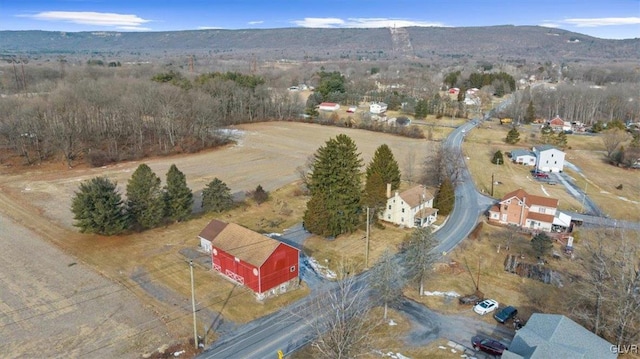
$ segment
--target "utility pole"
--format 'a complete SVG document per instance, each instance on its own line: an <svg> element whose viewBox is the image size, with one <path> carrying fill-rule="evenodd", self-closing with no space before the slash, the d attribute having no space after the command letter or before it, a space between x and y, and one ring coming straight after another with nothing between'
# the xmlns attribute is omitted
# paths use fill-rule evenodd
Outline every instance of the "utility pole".
<svg viewBox="0 0 640 359"><path fill-rule="evenodd" d="M191 289L192 311L193 315L194 337L194 344L197 351L198 349L198 339L197 335L196 316L195 298L194 287L193 263L191 259L189 265L190 265L191 285Z"/></svg>
<svg viewBox="0 0 640 359"><path fill-rule="evenodd" d="M368 268L369 245L370 229L370 209L371 208L367 207L367 216L366 235L366 239L365 264L365 268Z"/></svg>

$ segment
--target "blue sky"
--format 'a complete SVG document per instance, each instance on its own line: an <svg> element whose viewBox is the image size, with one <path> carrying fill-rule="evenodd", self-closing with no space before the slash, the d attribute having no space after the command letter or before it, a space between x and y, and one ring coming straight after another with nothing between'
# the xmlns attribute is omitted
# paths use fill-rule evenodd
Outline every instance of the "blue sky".
<svg viewBox="0 0 640 359"><path fill-rule="evenodd" d="M120 0L0 0L0 30L105 31L156 31L191 30L211 28L232 29L302 27L371 27L410 26L443 26L447 27L503 25L539 25L564 29L597 37L613 39L640 38L640 0L438 0L194 0L172 1Z"/></svg>

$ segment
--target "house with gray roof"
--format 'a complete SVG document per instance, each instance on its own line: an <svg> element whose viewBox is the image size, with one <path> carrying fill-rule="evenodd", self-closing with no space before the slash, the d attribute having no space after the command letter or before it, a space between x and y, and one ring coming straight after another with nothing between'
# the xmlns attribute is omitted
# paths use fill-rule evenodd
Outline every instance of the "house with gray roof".
<svg viewBox="0 0 640 359"><path fill-rule="evenodd" d="M570 319L562 315L534 313L524 327L517 331L508 349L502 355L502 359L541 359L552 358L575 359L599 359L616 358L615 347L610 343L591 332Z"/></svg>
<svg viewBox="0 0 640 359"><path fill-rule="evenodd" d="M510 152L511 159L514 163L521 164L529 166L535 166L536 162L536 158L535 154L531 151L522 149L515 149Z"/></svg>
<svg viewBox="0 0 640 359"><path fill-rule="evenodd" d="M562 172L563 170L565 154L564 152L552 146L548 145L541 145L533 147L533 152L536 157L536 170L544 172Z"/></svg>

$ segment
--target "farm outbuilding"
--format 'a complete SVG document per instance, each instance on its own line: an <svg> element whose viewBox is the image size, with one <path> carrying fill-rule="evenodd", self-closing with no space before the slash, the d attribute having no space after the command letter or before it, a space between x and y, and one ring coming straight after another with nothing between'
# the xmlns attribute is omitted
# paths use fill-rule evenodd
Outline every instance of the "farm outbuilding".
<svg viewBox="0 0 640 359"><path fill-rule="evenodd" d="M263 235L233 223L227 223L214 219L203 229L199 235L201 242L209 242L211 247L212 269L233 281L249 288L254 291L259 299L285 292L290 289L298 286L299 264L299 250L278 240Z"/></svg>

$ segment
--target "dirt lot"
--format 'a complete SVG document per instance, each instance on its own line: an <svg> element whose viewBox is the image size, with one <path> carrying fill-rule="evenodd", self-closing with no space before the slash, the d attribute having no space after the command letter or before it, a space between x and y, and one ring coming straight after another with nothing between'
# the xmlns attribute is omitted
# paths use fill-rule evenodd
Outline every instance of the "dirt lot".
<svg viewBox="0 0 640 359"><path fill-rule="evenodd" d="M102 346L104 356L136 356L147 350L148 345L163 345L167 339L182 340L190 335L189 274L186 258L180 251L197 246L196 236L212 217L206 216L165 228L159 228L139 234L105 238L100 236L79 234L72 226L73 219L69 207L72 196L81 181L100 175L116 180L123 192L130 175L141 162L131 162L100 168L83 168L66 169L62 163L28 168L2 167L0 171L0 212L12 221L3 220L0 229L0 242L5 252L15 246L18 238L24 246L13 249L22 262L2 262L3 279L12 288L10 297L2 290L2 354L19 356L46 344L51 351L47 357L66 352L81 354ZM172 162L185 173L190 186L198 196L202 188L216 176L225 181L233 192L251 190L260 184L277 198L278 189L298 179L296 168L324 142L340 133L346 133L354 139L366 164L380 144L387 143L392 149L402 169L417 169L434 144L426 141L356 130L306 124L273 122L239 126L238 145L192 155L144 160L162 179ZM223 329L268 313L305 294L306 287L258 306L250 293L208 272L206 266L197 266L195 275L200 327ZM299 220L286 208L301 211L301 198L296 201L275 199L268 205L243 207L222 216L223 220L235 219L253 229L278 232ZM33 323L26 319L22 322L23 330L9 329L10 322L26 318L19 313L26 303L31 307L44 304L46 308L59 305L67 309L46 314L51 328L32 327ZM118 300L88 299L84 307L78 301L84 292L97 287L119 294ZM139 342L131 337L157 322L159 317L166 326L158 325L159 334L146 336ZM48 253L39 260L47 271L28 262L35 248L35 253ZM228 302L248 304L254 311L239 310ZM53 243L67 255L48 246L46 242ZM32 245L22 238L33 240ZM53 283L45 288L42 283Z"/></svg>

